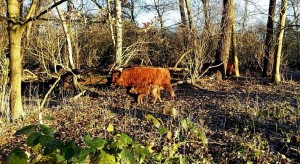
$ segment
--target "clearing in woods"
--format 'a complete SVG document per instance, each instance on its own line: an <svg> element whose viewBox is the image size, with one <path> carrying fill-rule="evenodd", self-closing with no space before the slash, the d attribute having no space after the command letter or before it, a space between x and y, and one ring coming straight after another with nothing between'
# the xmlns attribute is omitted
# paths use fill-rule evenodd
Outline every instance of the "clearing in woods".
<svg viewBox="0 0 300 164"><path fill-rule="evenodd" d="M288 162L300 164L300 72L293 72L292 80L288 80L279 85L274 85L257 78L233 78L223 81L219 81L207 79L199 82L197 87L188 84L174 85L176 99L172 102L166 91L162 91L162 103L139 105L133 102L133 98L126 94L126 90L121 88L103 87L98 87L98 95L85 95L73 100L67 96L61 98L52 96L47 102L42 116L54 118L51 120L44 119L44 124L56 126L55 137L62 140L73 139L77 144L82 145L84 135L89 134L95 137L109 138L113 135L107 131L108 124L113 125L115 132L127 134L136 141L144 145L154 144L153 150L157 152L162 151L164 146L171 145L180 141L189 141L179 147L178 152L188 158L199 159L205 158L216 163L244 163L248 161L263 163ZM24 96L25 108L27 115L25 119L17 123L6 123L4 115L1 119L0 142L0 159L5 159L13 147L24 147L25 137L14 136L15 131L26 125L38 123L38 109L36 105L36 92L33 88L30 94ZM168 129L173 134L171 139L157 133L157 128L144 118L148 113L162 120L162 125ZM185 119L191 120L203 133L202 140L194 136L189 131L185 131L181 121ZM171 113L177 110L177 117L174 118ZM203 143L203 136L207 138L207 145Z"/></svg>

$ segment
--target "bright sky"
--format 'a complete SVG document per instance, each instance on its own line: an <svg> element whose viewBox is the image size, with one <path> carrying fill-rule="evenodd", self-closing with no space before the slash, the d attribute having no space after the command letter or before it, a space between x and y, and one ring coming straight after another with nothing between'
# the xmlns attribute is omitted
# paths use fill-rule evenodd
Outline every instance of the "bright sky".
<svg viewBox="0 0 300 164"><path fill-rule="evenodd" d="M253 25L259 23L266 23L267 19L269 0L248 0L248 18L247 25ZM167 9L168 12L164 13L163 20L166 27L170 26L175 25L180 21L180 15L178 7L178 0L156 0L162 2L167 3L174 3L174 10ZM137 14L138 25L140 26L144 23L154 21L157 14L155 10L148 11L143 9L142 11ZM203 21L201 16L202 12L202 4L200 0L191 0L191 3L193 10L194 19L198 21ZM236 11L237 21L240 21L243 15L245 0L236 0ZM154 4L154 0L145 0L141 1L137 0L136 3L136 12L138 12L138 6L142 6L146 4L152 5ZM212 10L223 8L222 7L222 0L210 0L210 4L214 4L216 8ZM94 11L99 9L91 2L86 0L86 8L92 9L89 7L94 6ZM103 6L106 7L105 1L101 1ZM219 16L222 13L218 13ZM281 3L280 1L276 3ZM199 23L202 24L203 22ZM93 10L90 11L93 12Z"/></svg>
<svg viewBox="0 0 300 164"><path fill-rule="evenodd" d="M259 22L266 22L267 20L268 9L269 1L267 0L249 0L252 2L248 2L248 13L249 11L248 20L248 25L253 24L255 24ZM164 14L164 21L165 26L171 26L179 22L180 20L180 14L178 9L176 10L170 11ZM142 23L150 22L154 20L157 14L154 10L150 12L144 12L139 14L137 18L138 22L141 27ZM245 0L236 0L236 10L244 10ZM195 1L191 1L192 3L196 3L193 5L198 5L202 6L202 3L197 2ZM146 0L145 2L149 4L153 4L153 0ZM197 6L196 11L197 9L200 6ZM195 9L195 6L191 6L194 7Z"/></svg>

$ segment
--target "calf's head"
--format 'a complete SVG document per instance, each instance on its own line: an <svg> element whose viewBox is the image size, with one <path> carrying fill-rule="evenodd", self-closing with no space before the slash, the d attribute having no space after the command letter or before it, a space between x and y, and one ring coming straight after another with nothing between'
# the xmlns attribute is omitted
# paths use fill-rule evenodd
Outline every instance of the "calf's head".
<svg viewBox="0 0 300 164"><path fill-rule="evenodd" d="M113 70L111 76L111 82L113 86L115 86L117 82L117 81L120 77L121 75L121 71L117 70Z"/></svg>

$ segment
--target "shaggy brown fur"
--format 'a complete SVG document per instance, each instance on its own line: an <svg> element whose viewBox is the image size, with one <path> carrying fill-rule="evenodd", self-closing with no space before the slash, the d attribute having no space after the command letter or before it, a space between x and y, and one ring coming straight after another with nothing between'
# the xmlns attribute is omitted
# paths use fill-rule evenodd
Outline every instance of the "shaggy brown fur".
<svg viewBox="0 0 300 164"><path fill-rule="evenodd" d="M235 67L234 63L228 63L227 66L227 72L226 70L227 74L227 75L231 76L231 75L235 74Z"/></svg>
<svg viewBox="0 0 300 164"><path fill-rule="evenodd" d="M112 81L113 85L118 85L126 87L137 86L157 85L162 87L167 90L170 94L172 99L174 99L175 95L171 84L171 78L169 70L162 68L144 67L140 66L142 67L134 67L126 69L121 72L121 71L114 70L112 73Z"/></svg>
<svg viewBox="0 0 300 164"><path fill-rule="evenodd" d="M162 101L160 95L160 90L163 89L163 88L157 85L148 85L146 86L147 85L143 86L133 87L129 90L129 93L133 94L137 94L138 95L137 99L137 103L139 104L143 103L143 98L144 96L148 96L150 93L151 92L152 97L153 95L153 101L151 101L155 104L157 100L158 99L161 103Z"/></svg>

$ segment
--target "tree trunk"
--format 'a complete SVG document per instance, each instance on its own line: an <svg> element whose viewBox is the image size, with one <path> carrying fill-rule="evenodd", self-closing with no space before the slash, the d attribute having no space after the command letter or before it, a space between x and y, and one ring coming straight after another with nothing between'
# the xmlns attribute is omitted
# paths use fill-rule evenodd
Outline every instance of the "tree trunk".
<svg viewBox="0 0 300 164"><path fill-rule="evenodd" d="M10 90L11 88L10 97L10 108L11 116L13 120L17 119L23 116L24 114L21 95L21 78L22 80L21 74L22 70L21 61L22 61L21 56L21 39L24 29L21 25L13 23L19 21L20 14L19 1L17 0L8 0L7 3L7 7L8 15L9 19L11 19L8 23L9 46L10 64L9 62L10 70Z"/></svg>
<svg viewBox="0 0 300 164"><path fill-rule="evenodd" d="M300 37L300 25L298 25L299 21L300 18L298 18L300 15L297 10L298 10L297 4L298 6L299 4L298 5L297 0L296 1L296 3L294 0L292 0L290 1L293 9L293 16L295 21L294 24L298 26L296 26L297 35L296 37L298 41L299 42L295 44L297 44L296 57L296 62L295 62L297 70L298 69L300 69L300 41L299 43Z"/></svg>
<svg viewBox="0 0 300 164"><path fill-rule="evenodd" d="M112 42L115 48L116 45L115 36L114 31L112 18L111 13L111 4L110 6L111 0L107 0L107 8L109 23L109 27L111 34L111 35Z"/></svg>
<svg viewBox="0 0 300 164"><path fill-rule="evenodd" d="M186 17L184 7L184 0L179 0L179 7L181 19L181 22L184 26L185 28L186 24Z"/></svg>
<svg viewBox="0 0 300 164"><path fill-rule="evenodd" d="M70 66L73 69L75 69L75 66L73 56L73 50L71 36L72 36L71 23L72 16L72 12L73 6L72 8L71 0L68 0L67 3L67 10L68 8L66 19L66 26L65 33L67 41L68 55L69 58L68 58Z"/></svg>
<svg viewBox="0 0 300 164"><path fill-rule="evenodd" d="M215 59L215 63L216 65L222 63L223 61L223 64L219 70L221 71L222 75L222 79L225 79L226 77L226 73L227 63L229 55L231 42L232 29L233 19L233 9L234 11L233 4L235 3L234 0L223 0L223 10L221 26L221 34L220 38L221 38L218 42L218 46L216 52Z"/></svg>
<svg viewBox="0 0 300 164"><path fill-rule="evenodd" d="M49 8L40 13L37 17L33 18L33 13L37 5L38 0L33 0L31 5L23 22L20 16L20 4L18 0L6 0L7 7L8 25L7 29L9 37L9 55L10 61L9 65L10 69L10 107L11 119L15 120L23 116L24 112L22 102L21 92L22 68L21 43L22 35L27 24L31 21L47 13L47 12L53 8ZM62 0L53 6L58 5L66 0Z"/></svg>
<svg viewBox="0 0 300 164"><path fill-rule="evenodd" d="M209 6L209 0L202 0L203 5L204 15L205 21L204 19L205 25L205 29L207 29L207 31L210 31L210 21Z"/></svg>
<svg viewBox="0 0 300 164"><path fill-rule="evenodd" d="M235 3L233 3L233 7L232 14L233 12L232 16L233 20L232 29L232 42L233 54L234 60L235 72L235 76L237 77L241 76L239 74L239 63L238 59L237 46L236 39L237 41L236 36L236 28L235 13L234 8L235 10Z"/></svg>
<svg viewBox="0 0 300 164"><path fill-rule="evenodd" d="M245 5L244 6L244 12L242 26L242 34L245 30L246 24L248 17L248 0L244 0Z"/></svg>
<svg viewBox="0 0 300 164"><path fill-rule="evenodd" d="M23 27L22 29L19 25L13 25L9 23L8 31L9 35L9 44L10 64L10 90L11 88L10 97L10 105L11 115L13 120L17 119L23 116L24 114L21 95L21 82L22 78L21 74L22 70L21 60L22 62L21 55L21 39L23 31ZM13 5L8 6L11 8L12 6Z"/></svg>
<svg viewBox="0 0 300 164"><path fill-rule="evenodd" d="M159 18L160 27L163 34L163 26L164 28L163 21L163 15L160 10L160 1L158 0L159 1L155 0L154 1L155 9L158 15L158 20Z"/></svg>
<svg viewBox="0 0 300 164"><path fill-rule="evenodd" d="M120 0L115 0L116 12L116 43L116 48L115 46L116 52L116 63L118 66L122 65L122 34L122 19L121 4Z"/></svg>
<svg viewBox="0 0 300 164"><path fill-rule="evenodd" d="M280 67L281 58L282 46L284 32L286 17L286 12L287 8L288 0L282 0L281 4L280 13L279 24L278 28L277 41L275 52L273 74L273 79L272 77L273 82L277 84L281 82Z"/></svg>
<svg viewBox="0 0 300 164"><path fill-rule="evenodd" d="M210 20L210 13L209 0L201 0L203 4L204 19L205 28L204 26L202 38L205 38L207 41L207 46L203 47L204 48L203 52L204 52L206 56L211 56L212 50L211 46L214 44L213 38L214 34L214 32L211 25Z"/></svg>
<svg viewBox="0 0 300 164"><path fill-rule="evenodd" d="M130 13L131 21L135 23L136 25L137 21L136 23L136 17L134 13L135 9L135 0L131 0L130 5L131 3L131 7L128 9L130 9Z"/></svg>
<svg viewBox="0 0 300 164"><path fill-rule="evenodd" d="M191 9L190 0L185 0L187 10L188 16L189 25L189 29L192 30L194 27L193 19Z"/></svg>
<svg viewBox="0 0 300 164"><path fill-rule="evenodd" d="M182 32L181 36L182 34L184 48L187 48L188 42L187 31L187 24L186 20L185 7L184 0L179 0L179 7L181 19L181 25L179 26L182 31Z"/></svg>
<svg viewBox="0 0 300 164"><path fill-rule="evenodd" d="M270 60L271 62L273 58L272 51L272 44L273 34L275 15L276 0L270 0L269 7L269 12L267 24L267 30L265 44L265 51L264 62L263 77L266 77L270 75L272 70L272 66Z"/></svg>
<svg viewBox="0 0 300 164"><path fill-rule="evenodd" d="M73 70L75 67L73 60L73 51L71 39L71 35L70 32L71 34L70 25L70 17L69 15L67 20L63 15L61 11L57 6L56 8L59 16L62 21L63 28L66 38L67 43L68 57L68 63ZM70 14L69 7L70 6L69 3L70 3L68 0L68 14ZM55 4L57 1L57 0L53 0ZM69 22L68 24L66 23Z"/></svg>

